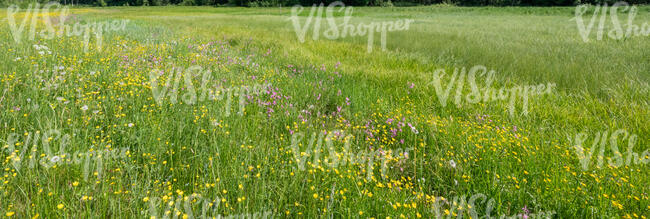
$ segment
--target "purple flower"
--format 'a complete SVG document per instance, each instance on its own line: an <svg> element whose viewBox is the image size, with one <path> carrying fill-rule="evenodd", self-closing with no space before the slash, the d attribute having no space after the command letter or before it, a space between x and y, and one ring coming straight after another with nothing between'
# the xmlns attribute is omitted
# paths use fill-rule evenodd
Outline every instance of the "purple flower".
<svg viewBox="0 0 650 219"><path fill-rule="evenodd" d="M522 216L523 219L527 219L529 216L528 217L529 210L528 210L526 205L525 204L524 208L521 209L525 212L524 213Z"/></svg>

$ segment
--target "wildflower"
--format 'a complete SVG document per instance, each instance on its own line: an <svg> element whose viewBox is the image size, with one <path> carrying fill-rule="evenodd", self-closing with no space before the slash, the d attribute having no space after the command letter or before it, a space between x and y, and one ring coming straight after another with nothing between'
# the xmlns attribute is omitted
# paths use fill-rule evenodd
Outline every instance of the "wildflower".
<svg viewBox="0 0 650 219"><path fill-rule="evenodd" d="M408 126L412 129L411 130L414 134L418 134L419 132L414 126L409 123L408 122Z"/></svg>
<svg viewBox="0 0 650 219"><path fill-rule="evenodd" d="M521 209L525 212L524 213L522 216L523 219L528 219L529 215L528 217L529 210L528 210L526 205Z"/></svg>
<svg viewBox="0 0 650 219"><path fill-rule="evenodd" d="M456 164L454 160L450 160L449 162L451 167L454 168L456 168Z"/></svg>
<svg viewBox="0 0 650 219"><path fill-rule="evenodd" d="M55 163L61 160L62 159L58 156L53 156L50 160L50 162Z"/></svg>
<svg viewBox="0 0 650 219"><path fill-rule="evenodd" d="M14 215L16 213L12 211L9 212L8 211L5 215L8 217L10 217Z"/></svg>
<svg viewBox="0 0 650 219"><path fill-rule="evenodd" d="M57 209L61 209L65 206L62 204L58 204L57 207Z"/></svg>
<svg viewBox="0 0 650 219"><path fill-rule="evenodd" d="M128 126L129 127L133 127L135 125L133 123L129 123Z"/></svg>
<svg viewBox="0 0 650 219"><path fill-rule="evenodd" d="M88 110L88 106L87 105L83 105L81 108L82 111L84 111Z"/></svg>

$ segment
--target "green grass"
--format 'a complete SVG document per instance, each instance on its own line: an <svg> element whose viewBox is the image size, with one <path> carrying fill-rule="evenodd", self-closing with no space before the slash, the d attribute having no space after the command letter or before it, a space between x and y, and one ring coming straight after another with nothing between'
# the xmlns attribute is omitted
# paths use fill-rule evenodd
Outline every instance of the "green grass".
<svg viewBox="0 0 650 219"><path fill-rule="evenodd" d="M206 200L222 200L216 213L226 215L271 211L276 217L411 218L435 218L434 200L483 194L495 200L491 215L520 215L524 206L532 212L555 211L558 218L648 217L650 212L648 164L596 168L596 158L592 158L591 169L584 171L568 137L583 132L590 134L585 146L590 147L596 133L623 129L639 138L633 150L640 155L648 149L649 115L650 37L640 36L624 39L583 42L573 19L575 8L508 7L504 8L431 6L398 8L354 8L352 23L414 19L409 30L388 33L386 51L381 51L376 33L373 53L366 53L367 36L312 40L310 29L303 44L299 42L289 19L291 8L134 7L71 9L76 18L85 21L130 19L126 29L104 33L104 49L84 53L81 37L13 41L6 19L0 24L0 144L3 148L0 157L0 216L58 218L118 217L149 218L152 199L200 194ZM506 101L454 105L453 93L443 108L431 83L435 69L470 68L479 64L496 71L494 88L555 83L556 87L550 94L530 97L527 115L521 115L521 101L517 102L515 115L508 114ZM156 103L148 74L154 69L188 68L194 64L213 71L211 83L228 88L270 83L269 93L251 94L243 115L238 115L238 99L206 100L190 105L180 99L188 88L182 79L177 103ZM389 159L386 178L381 178L381 163L375 162L372 179L367 179L366 165L356 164L332 168L322 163L299 169L291 147L292 132L306 135L300 147L303 152L312 133L339 130L351 135L350 151L413 149L408 158ZM84 164L62 164L48 169L41 166L28 167L29 155L49 158L40 142L33 152L23 156L21 169L14 167L8 143L11 133L23 134L52 129L71 135L68 144L53 138L54 155L63 144L67 153L129 148L128 158L90 159L92 174L84 179ZM650 22L650 6L640 6L635 24ZM47 45L53 54L38 55L33 44ZM49 89L41 78L58 80L58 87ZM487 201L472 207L485 217ZM67 74L55 76L51 70L60 65ZM624 155L627 151L627 139L617 141ZM22 151L27 143L22 137L14 149ZM196 76L192 83L198 93L202 80ZM344 142L335 142L334 146L341 157ZM201 205L193 204L194 217L201 214ZM330 152L322 147L321 163ZM607 143L605 157L613 156ZM7 18L6 10L1 10L0 19ZM180 204L181 216L189 212Z"/></svg>

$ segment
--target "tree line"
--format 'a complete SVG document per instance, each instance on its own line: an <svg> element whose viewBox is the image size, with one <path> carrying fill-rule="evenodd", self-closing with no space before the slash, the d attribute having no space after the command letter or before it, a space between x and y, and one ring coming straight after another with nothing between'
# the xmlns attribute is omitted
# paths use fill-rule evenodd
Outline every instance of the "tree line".
<svg viewBox="0 0 650 219"><path fill-rule="evenodd" d="M57 2L66 5L104 6L157 6L176 5L199 6L233 6L256 7L271 7L300 5L307 6L323 3L326 5L336 0L0 0L0 6L6 6L14 4L25 6L31 3L39 3L44 4L50 2ZM382 6L386 7L395 6L410 6L440 4L449 4L463 6L572 6L582 4L607 4L611 5L620 0L341 0L345 5L352 6ZM626 0L630 4L649 4L650 0Z"/></svg>

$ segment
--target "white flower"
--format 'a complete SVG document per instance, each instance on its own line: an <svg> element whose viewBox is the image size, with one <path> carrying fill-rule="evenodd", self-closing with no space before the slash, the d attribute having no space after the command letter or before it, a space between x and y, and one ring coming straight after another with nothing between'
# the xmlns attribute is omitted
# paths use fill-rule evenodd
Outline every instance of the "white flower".
<svg viewBox="0 0 650 219"><path fill-rule="evenodd" d="M86 105L85 105L81 107L81 110L84 111L88 110L88 106Z"/></svg>
<svg viewBox="0 0 650 219"><path fill-rule="evenodd" d="M417 135L418 133L419 135L419 131L414 127L412 126L410 127L412 132Z"/></svg>
<svg viewBox="0 0 650 219"><path fill-rule="evenodd" d="M95 71L91 71L90 74L90 75L94 75L96 72Z"/></svg>
<svg viewBox="0 0 650 219"><path fill-rule="evenodd" d="M133 127L135 125L133 123L129 123L128 126L129 127Z"/></svg>
<svg viewBox="0 0 650 219"><path fill-rule="evenodd" d="M58 156L53 156L50 160L50 162L55 163L61 160L62 159Z"/></svg>
<svg viewBox="0 0 650 219"><path fill-rule="evenodd" d="M452 168L456 168L456 164L454 160L450 160L450 162L449 162L452 167Z"/></svg>

